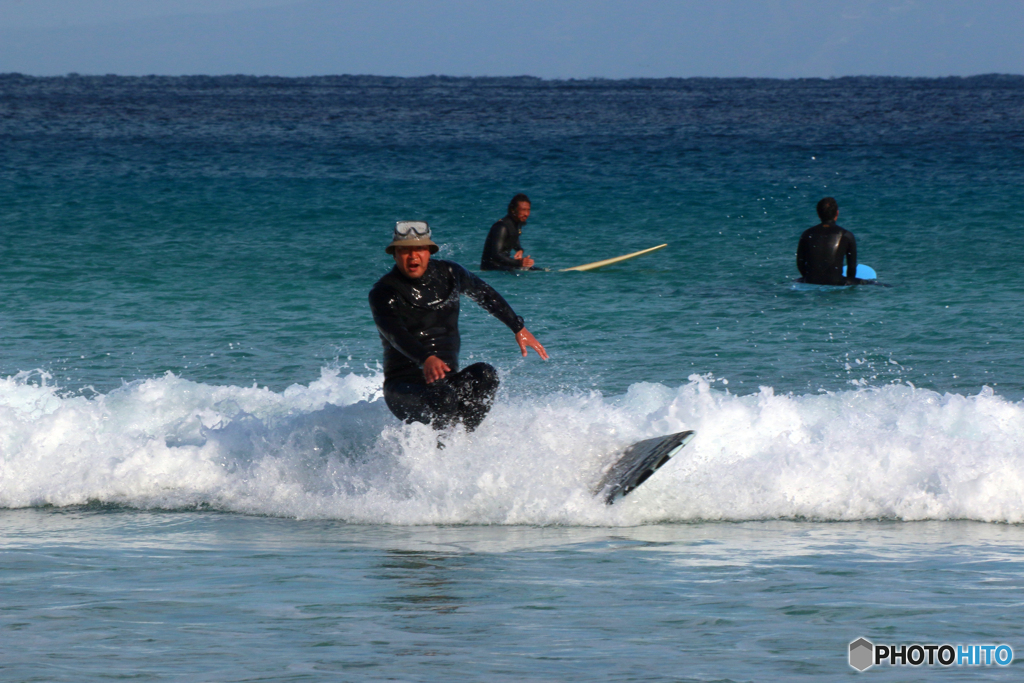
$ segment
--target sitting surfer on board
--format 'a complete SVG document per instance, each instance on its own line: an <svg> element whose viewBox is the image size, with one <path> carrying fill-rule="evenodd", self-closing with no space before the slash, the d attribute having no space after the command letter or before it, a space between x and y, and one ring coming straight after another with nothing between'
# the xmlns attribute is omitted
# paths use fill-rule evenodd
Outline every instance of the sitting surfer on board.
<svg viewBox="0 0 1024 683"><path fill-rule="evenodd" d="M533 348L542 359L548 359L545 349L525 327L524 321L494 289L457 263L430 257L438 251L427 222L402 220L396 224L392 241L385 250L396 261L393 269L377 281L369 293L370 308L384 349L384 398L390 411L402 421L430 423L438 431L461 421L469 431L477 427L489 411L499 384L496 368L481 361L458 371L460 340L458 325L460 295L464 294L509 327L514 334L523 356L527 356L527 347Z"/></svg>
<svg viewBox="0 0 1024 683"><path fill-rule="evenodd" d="M797 280L808 284L842 286L859 284L863 281L856 278L857 264L856 241L853 234L837 225L838 209L836 200L830 196L819 201L816 208L821 223L804 231L798 243L797 256L797 267L803 277ZM843 270L844 257L846 261L848 276L844 276Z"/></svg>
<svg viewBox="0 0 1024 683"><path fill-rule="evenodd" d="M534 269L534 260L524 252L520 244L520 236L530 214L531 204L527 195L521 193L514 196L509 203L506 216L493 224L486 239L480 265L481 270L502 270L509 271ZM513 251L515 255L508 255Z"/></svg>

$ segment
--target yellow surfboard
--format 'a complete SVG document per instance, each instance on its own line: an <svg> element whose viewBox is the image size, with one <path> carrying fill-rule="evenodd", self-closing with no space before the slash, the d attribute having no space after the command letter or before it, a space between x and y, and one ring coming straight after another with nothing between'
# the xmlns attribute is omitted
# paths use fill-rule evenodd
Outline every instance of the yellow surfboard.
<svg viewBox="0 0 1024 683"><path fill-rule="evenodd" d="M574 267L563 269L559 272L578 271L589 271L630 259L659 250L667 246L667 243L650 248L624 255L612 258L589 263Z"/></svg>

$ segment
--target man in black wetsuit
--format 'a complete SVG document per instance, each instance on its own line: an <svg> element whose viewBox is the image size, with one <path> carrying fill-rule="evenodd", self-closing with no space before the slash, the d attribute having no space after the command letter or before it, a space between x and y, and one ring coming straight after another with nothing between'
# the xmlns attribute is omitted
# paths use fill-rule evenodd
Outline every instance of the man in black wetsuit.
<svg viewBox="0 0 1024 683"><path fill-rule="evenodd" d="M838 209L836 200L830 196L819 201L816 207L821 223L804 231L799 242L797 252L797 267L803 277L799 279L806 283L820 285L854 285L860 282L856 277L857 265L856 242L854 235L836 224ZM847 276L842 275L844 257L847 265Z"/></svg>
<svg viewBox="0 0 1024 683"><path fill-rule="evenodd" d="M524 253L520 243L520 236L530 214L531 204L529 198L524 194L517 194L511 200L505 217L493 224L486 239L480 265L481 270L503 270L508 271L534 268L534 260ZM510 251L515 254L510 256Z"/></svg>
<svg viewBox="0 0 1024 683"><path fill-rule="evenodd" d="M544 348L525 327L524 322L495 290L461 266L451 261L430 259L438 250L427 223L418 221L397 222L392 242L386 247L386 252L393 255L396 265L374 285L369 294L370 308L384 348L384 398L393 415L404 421L430 423L436 429L443 429L461 421L469 431L475 429L488 413L499 383L497 372L489 363L477 363L458 371L460 340L458 326L460 295L464 294L507 325L513 332L524 357L531 347L545 360L549 357Z"/></svg>

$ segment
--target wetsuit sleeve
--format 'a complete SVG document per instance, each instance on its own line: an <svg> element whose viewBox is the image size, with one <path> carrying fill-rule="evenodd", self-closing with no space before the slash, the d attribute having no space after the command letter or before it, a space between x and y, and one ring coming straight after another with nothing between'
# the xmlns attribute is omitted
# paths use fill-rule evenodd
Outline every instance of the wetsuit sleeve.
<svg viewBox="0 0 1024 683"><path fill-rule="evenodd" d="M514 253L523 249L520 243L520 236L518 231L508 230L505 233L508 234L510 245L510 250ZM521 265L523 259L512 259Z"/></svg>
<svg viewBox="0 0 1024 683"><path fill-rule="evenodd" d="M380 286L372 288L369 295L370 307L375 324L381 336L394 348L404 355L422 365L431 354L427 349L403 324L397 312L397 294Z"/></svg>
<svg viewBox="0 0 1024 683"><path fill-rule="evenodd" d="M518 249L518 235L510 239L508 228L504 220L500 220L493 225L486 240L481 262L482 269L519 269L522 265L522 259L517 259L508 255L509 250Z"/></svg>
<svg viewBox="0 0 1024 683"><path fill-rule="evenodd" d="M800 238L796 255L797 267L802 277L807 277L807 255L808 244L807 231L805 231Z"/></svg>
<svg viewBox="0 0 1024 683"><path fill-rule="evenodd" d="M844 230L847 244L846 257L847 269L848 277L852 278L856 278L857 258L856 241L852 233Z"/></svg>
<svg viewBox="0 0 1024 683"><path fill-rule="evenodd" d="M509 327L516 334L525 327L524 319L517 315L511 307L498 292L478 277L457 264L451 263L452 272L455 277L460 293L465 294L483 308Z"/></svg>

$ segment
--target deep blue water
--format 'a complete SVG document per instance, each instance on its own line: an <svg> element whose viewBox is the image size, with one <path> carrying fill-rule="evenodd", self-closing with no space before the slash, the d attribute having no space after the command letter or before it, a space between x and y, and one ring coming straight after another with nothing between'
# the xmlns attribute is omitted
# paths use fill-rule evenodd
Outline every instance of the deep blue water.
<svg viewBox="0 0 1024 683"><path fill-rule="evenodd" d="M620 391L639 380L678 385L695 371L795 392L847 388L849 359L863 359L882 382L901 380L942 392L975 393L985 384L1016 400L1022 397L1020 351L1014 335L1021 281L1009 276L1019 255L1023 80L1014 76L961 79L709 80L551 82L527 79L6 78L0 91L3 252L8 293L2 360L5 372L47 368L68 388L111 386L168 371L205 382L283 386L311 379L323 365L352 355L357 369L379 356L363 293L388 264L380 248L394 219L430 220L449 257L475 266L485 232L517 190L531 194L535 208L524 241L543 266L565 267L667 242L665 251L594 277L551 275L497 279L499 286L561 359L536 379ZM796 237L816 220L812 207L824 194L838 197L842 223L858 236L861 259L896 288L811 297L789 291ZM466 342L494 345L502 331L481 323ZM618 341L625 330L643 340L626 355Z"/></svg>
<svg viewBox="0 0 1024 683"><path fill-rule="evenodd" d="M1018 603L1019 524L1024 521L1024 283L1018 273L1024 250L1024 76L933 79L543 81L535 79L0 77L0 427L0 500L6 606L0 679L99 680L107 675L152 680L404 680L743 680L851 676L843 648L859 636L897 641L1003 642L1024 649L1019 627L1001 617ZM380 401L380 345L365 301L368 288L391 266L383 250L395 220L428 220L446 257L476 269L486 231L517 191L533 198L523 245L548 272L486 275L547 347L552 360L521 359L508 330L467 301L462 309L463 364L484 359L498 367L504 382L492 414L475 434L455 432L442 453L429 429L395 421ZM838 198L841 224L857 236L859 257L888 285L809 292L794 286L796 241L826 194ZM606 509L588 490L621 447L640 438L694 428L699 438L623 504ZM556 270L664 243L656 253L588 274ZM1009 677L1011 668L948 670L947 678Z"/></svg>

